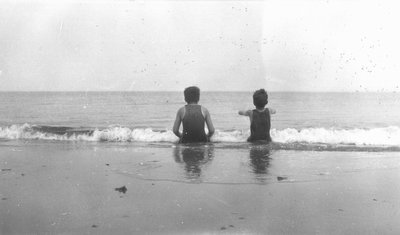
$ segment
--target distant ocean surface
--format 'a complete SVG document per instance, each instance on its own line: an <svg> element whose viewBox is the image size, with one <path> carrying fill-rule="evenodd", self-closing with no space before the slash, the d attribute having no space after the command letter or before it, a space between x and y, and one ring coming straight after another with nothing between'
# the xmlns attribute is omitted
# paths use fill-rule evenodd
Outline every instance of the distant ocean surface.
<svg viewBox="0 0 400 235"><path fill-rule="evenodd" d="M178 140L171 131L177 110L185 104L182 92L0 92L0 141L20 139L54 140L59 141L90 141L158 143L174 143ZM269 106L278 112L272 116L272 138L277 147L285 149L372 151L400 151L400 93L308 93L286 92L269 92ZM240 143L245 144L249 133L249 118L237 115L238 110L253 109L252 92L202 92L199 103L209 109L216 131L212 142L225 144Z"/></svg>

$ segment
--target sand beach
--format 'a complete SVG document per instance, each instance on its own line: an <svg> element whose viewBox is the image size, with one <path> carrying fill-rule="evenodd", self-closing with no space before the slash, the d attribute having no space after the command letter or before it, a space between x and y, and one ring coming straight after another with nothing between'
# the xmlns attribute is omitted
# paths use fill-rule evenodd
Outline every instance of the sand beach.
<svg viewBox="0 0 400 235"><path fill-rule="evenodd" d="M270 150L252 146L238 149L215 145L181 146L175 144L155 145L137 145L122 143L101 143L38 141L2 141L0 147L0 234L7 234L302 234L397 234L400 230L400 189L397 185L400 179L398 152L375 153Z"/></svg>

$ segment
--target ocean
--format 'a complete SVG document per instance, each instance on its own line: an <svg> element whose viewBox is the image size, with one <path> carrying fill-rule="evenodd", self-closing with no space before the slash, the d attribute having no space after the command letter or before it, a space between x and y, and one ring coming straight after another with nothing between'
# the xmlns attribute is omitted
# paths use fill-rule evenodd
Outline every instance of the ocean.
<svg viewBox="0 0 400 235"><path fill-rule="evenodd" d="M133 144L175 144L178 140L171 130L178 109L185 104L182 92L0 92L0 141L15 140L42 140L90 142L123 142ZM272 128L271 133L274 143L273 148L281 149L339 151L400 151L400 93L313 93L291 92L269 92L269 102L267 106L276 110L276 114L272 115ZM252 92L202 92L199 103L210 111L216 132L211 140L214 144L224 146L247 146L246 140L249 135L249 118L237 114L238 110L252 109Z"/></svg>

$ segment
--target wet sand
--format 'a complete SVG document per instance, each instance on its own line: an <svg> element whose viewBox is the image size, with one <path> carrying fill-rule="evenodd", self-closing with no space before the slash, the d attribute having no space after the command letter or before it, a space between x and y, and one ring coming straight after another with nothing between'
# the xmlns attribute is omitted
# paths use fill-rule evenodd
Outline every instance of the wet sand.
<svg viewBox="0 0 400 235"><path fill-rule="evenodd" d="M284 151L250 147L246 148L230 148L218 146L188 147L169 145L160 146L127 144L30 141L9 141L0 143L0 234L202 234L206 233L251 234L398 234L400 230L400 191L400 162L399 153L393 152L380 153Z"/></svg>

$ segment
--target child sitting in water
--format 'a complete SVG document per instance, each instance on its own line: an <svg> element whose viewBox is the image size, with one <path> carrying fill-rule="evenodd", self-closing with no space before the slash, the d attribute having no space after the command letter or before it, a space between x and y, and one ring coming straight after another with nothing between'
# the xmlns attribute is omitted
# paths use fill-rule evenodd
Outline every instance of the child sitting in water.
<svg viewBox="0 0 400 235"><path fill-rule="evenodd" d="M275 109L265 108L268 102L268 95L264 89L261 89L254 92L253 97L253 104L255 105L256 109L244 111L239 111L239 115L249 116L250 120L250 126L251 134L247 141L251 142L260 141L264 141L271 142L272 140L270 134L270 129L271 125L270 120L270 115L276 113Z"/></svg>
<svg viewBox="0 0 400 235"><path fill-rule="evenodd" d="M174 134L180 138L180 143L207 142L209 141L211 137L214 133L214 129L209 112L206 108L198 104L200 96L200 88L193 86L187 87L184 91L184 95L187 105L183 106L178 110L174 124L173 129ZM183 132L180 134L179 130L181 122L183 125ZM208 131L208 135L206 135L205 130L205 122L207 125Z"/></svg>

